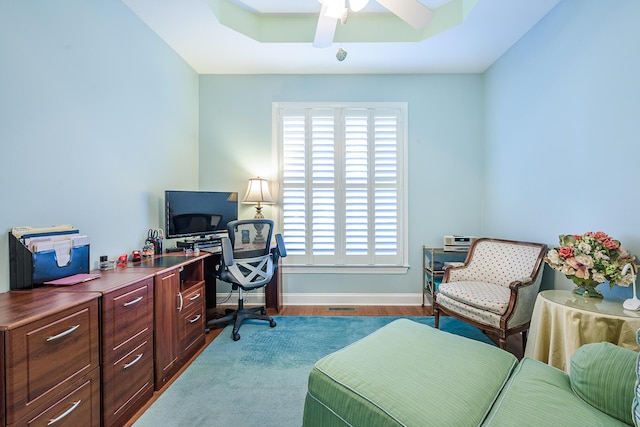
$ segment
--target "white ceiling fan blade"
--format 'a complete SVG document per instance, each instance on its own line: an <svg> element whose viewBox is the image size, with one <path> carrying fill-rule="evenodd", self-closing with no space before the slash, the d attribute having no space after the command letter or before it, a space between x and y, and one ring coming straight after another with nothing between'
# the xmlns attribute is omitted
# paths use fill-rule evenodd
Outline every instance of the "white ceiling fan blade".
<svg viewBox="0 0 640 427"><path fill-rule="evenodd" d="M326 16L326 14L328 7L324 4L323 4L320 12L315 34L313 45L315 47L321 48L328 47L332 45L338 21L338 19Z"/></svg>
<svg viewBox="0 0 640 427"><path fill-rule="evenodd" d="M434 14L433 10L425 6L417 0L377 0L379 4L380 4L417 30L425 28L432 18Z"/></svg>

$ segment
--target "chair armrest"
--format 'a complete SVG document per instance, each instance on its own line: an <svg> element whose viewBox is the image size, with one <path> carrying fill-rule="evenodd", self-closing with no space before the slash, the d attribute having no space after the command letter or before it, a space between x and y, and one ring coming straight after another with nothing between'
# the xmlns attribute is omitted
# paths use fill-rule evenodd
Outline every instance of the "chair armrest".
<svg viewBox="0 0 640 427"><path fill-rule="evenodd" d="M526 277L512 282L509 286L511 294L511 300L508 308L505 314L505 318L509 327L515 327L529 323L531 319L536 298L540 287L542 276L542 271L539 271L537 277Z"/></svg>
<svg viewBox="0 0 640 427"><path fill-rule="evenodd" d="M231 241L228 237L221 238L222 251L223 261L225 266L232 266L235 262L233 255L233 249Z"/></svg>
<svg viewBox="0 0 640 427"><path fill-rule="evenodd" d="M281 234L276 234L276 237L275 235L277 245L276 247L278 254L279 257L282 258L286 257L287 255L286 249L283 237Z"/></svg>
<svg viewBox="0 0 640 427"><path fill-rule="evenodd" d="M518 289L523 287L533 285L534 281L532 277L526 277L524 278L518 279L510 283L509 288L513 291L517 291Z"/></svg>
<svg viewBox="0 0 640 427"><path fill-rule="evenodd" d="M276 242L276 246L271 251L274 269L277 269L279 264L279 259L287 256L286 248L284 242L283 236L280 233L275 235Z"/></svg>

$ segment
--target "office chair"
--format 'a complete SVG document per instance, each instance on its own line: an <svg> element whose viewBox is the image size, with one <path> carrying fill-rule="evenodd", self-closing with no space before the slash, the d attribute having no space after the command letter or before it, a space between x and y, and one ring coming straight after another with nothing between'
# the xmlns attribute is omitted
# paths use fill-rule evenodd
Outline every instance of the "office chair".
<svg viewBox="0 0 640 427"><path fill-rule="evenodd" d="M275 327L276 323L272 318L266 315L266 310L264 306L247 309L244 306L243 292L266 286L270 281L278 266L278 259L286 256L286 251L281 234L276 234L276 246L272 249L271 242L273 231L273 221L266 219L249 219L229 222L227 226L229 237L222 239L222 253L221 262L217 269L216 277L223 281L232 284L232 290L239 290L238 306L236 310L226 310L224 317L207 321L207 328L224 323L234 322L232 337L234 341L240 340L240 336L238 332L244 320L253 319L268 321L270 327Z"/></svg>

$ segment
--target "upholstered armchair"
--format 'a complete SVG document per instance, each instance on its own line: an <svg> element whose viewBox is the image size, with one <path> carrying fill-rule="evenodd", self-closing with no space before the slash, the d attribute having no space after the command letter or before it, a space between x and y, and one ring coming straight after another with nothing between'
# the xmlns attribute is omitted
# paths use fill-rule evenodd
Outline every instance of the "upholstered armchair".
<svg viewBox="0 0 640 427"><path fill-rule="evenodd" d="M517 333L522 333L523 349L526 345L526 340L534 304L541 283L543 268L543 259L546 253L545 244L486 238L481 238L472 243L464 265L447 267L443 279L434 298L433 307L435 319L435 327L439 328L439 317L441 312L450 315L473 325L483 330L497 334L500 348L505 349L507 336Z"/></svg>

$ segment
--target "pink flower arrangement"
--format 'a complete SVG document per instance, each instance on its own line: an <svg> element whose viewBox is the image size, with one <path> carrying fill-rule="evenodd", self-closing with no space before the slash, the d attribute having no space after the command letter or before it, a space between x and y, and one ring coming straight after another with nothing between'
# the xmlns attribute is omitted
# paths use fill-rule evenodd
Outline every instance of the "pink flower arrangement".
<svg viewBox="0 0 640 427"><path fill-rule="evenodd" d="M619 241L612 238L602 231L590 232L580 235L559 235L560 246L549 250L544 261L555 270L559 271L569 278L578 286L601 283L608 281L612 289L614 285L629 286L633 280L633 271L629 270L626 275L622 275L622 270L627 263L635 264L635 257L630 255L621 245Z"/></svg>

